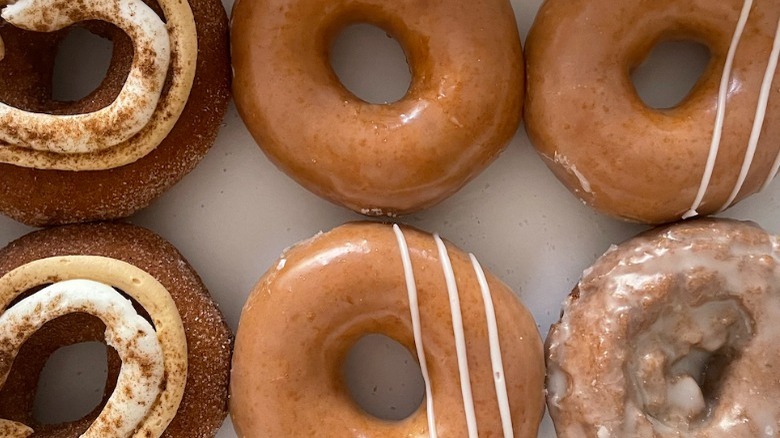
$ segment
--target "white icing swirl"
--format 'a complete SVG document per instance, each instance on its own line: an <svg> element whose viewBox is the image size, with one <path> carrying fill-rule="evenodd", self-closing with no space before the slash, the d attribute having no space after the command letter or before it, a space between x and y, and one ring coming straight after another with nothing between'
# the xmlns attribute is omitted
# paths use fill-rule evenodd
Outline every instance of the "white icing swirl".
<svg viewBox="0 0 780 438"><path fill-rule="evenodd" d="M5 382L14 358L25 341L47 322L68 314L77 313L86 313L100 318L106 324L105 341L116 350L123 362L115 389L99 415L82 437L95 438L109 436L130 437L148 415L160 394L165 372L162 348L152 325L137 313L131 303L110 286L90 280L68 280L53 284L24 299L0 315L0 385ZM0 420L0 430L16 431L17 436L27 436L33 431L21 424Z"/></svg>
<svg viewBox="0 0 780 438"><path fill-rule="evenodd" d="M90 113L73 115L56 115L28 112L0 102L0 140L12 145L35 150L68 154L96 152L126 141L143 129L153 116L160 98L170 62L170 42L166 26L153 10L140 0L91 0L87 2L78 2L70 0L21 0L4 8L1 15L7 22L22 29L49 32L57 31L80 21L91 20L100 20L114 24L125 32L134 42L135 54L129 75L117 98L107 107Z"/></svg>

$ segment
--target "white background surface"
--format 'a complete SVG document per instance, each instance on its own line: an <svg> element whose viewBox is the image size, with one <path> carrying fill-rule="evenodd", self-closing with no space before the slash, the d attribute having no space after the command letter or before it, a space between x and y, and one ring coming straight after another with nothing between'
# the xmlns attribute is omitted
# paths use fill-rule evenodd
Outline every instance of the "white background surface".
<svg viewBox="0 0 780 438"><path fill-rule="evenodd" d="M198 271L235 331L242 305L257 280L286 246L360 216L313 196L272 166L254 143L232 105L216 144L198 168L150 207L129 220L152 229L175 244ZM574 198L541 163L521 128L507 149L490 168L453 197L433 208L401 220L428 231L434 231L478 256L483 264L510 286L535 315L542 336L546 336L549 327L558 317L561 302L586 268L612 243L619 243L645 227L620 222L594 212ZM350 32L335 63L345 82L381 96L403 85L404 66L395 62L395 68L373 69L374 76L365 73L377 61L398 55L388 43L362 38L363 32ZM780 232L779 203L780 186L775 182L766 193L755 195L727 212L726 216L754 220L772 232ZM693 78L703 64L673 47L666 54L668 67L691 63L680 80L661 80L662 69L643 75L644 93L662 97ZM523 41L541 1L537 0L512 1ZM22 235L30 229L0 216L0 246ZM554 436L548 419L544 422L540 436ZM228 421L218 437L235 437ZM355 59L368 53L378 57L373 60ZM224 0L229 11L233 0Z"/></svg>

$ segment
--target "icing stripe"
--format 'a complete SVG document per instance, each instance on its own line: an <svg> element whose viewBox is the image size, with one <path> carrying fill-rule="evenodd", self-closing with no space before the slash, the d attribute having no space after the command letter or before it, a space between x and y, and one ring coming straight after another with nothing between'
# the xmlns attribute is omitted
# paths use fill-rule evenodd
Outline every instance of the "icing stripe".
<svg viewBox="0 0 780 438"><path fill-rule="evenodd" d="M780 20L778 20L778 28L776 32L775 39L774 47L773 48L771 61L775 62L774 63L774 68L773 72L776 71L777 64L780 53ZM779 151L772 168L760 190L766 189L776 176L780 167L780 153ZM771 89L771 80L770 83L766 88Z"/></svg>
<svg viewBox="0 0 780 438"><path fill-rule="evenodd" d="M437 246L441 263L445 278L450 304L458 365L459 369L461 388L468 432L470 438L478 438L476 418L470 380L464 330L457 286L455 277L446 247L437 233L433 236Z"/></svg>
<svg viewBox="0 0 780 438"><path fill-rule="evenodd" d="M745 0L738 23L729 48L720 84L717 107L716 119L708 157L703 175L697 195L690 208L682 217L684 220L698 215L697 209L699 208L709 186L722 137L723 125L725 117L726 102L728 91L735 55L749 16L753 1L751 0Z"/></svg>
<svg viewBox="0 0 780 438"><path fill-rule="evenodd" d="M483 270L477 259L473 254L469 254L470 259L478 280L485 308L485 312L487 324L492 368L494 381L504 436L506 438L514 437L512 421L500 345L500 341L492 295Z"/></svg>
<svg viewBox="0 0 780 438"><path fill-rule="evenodd" d="M773 47L765 73L761 88L752 130L748 146L741 170L736 184L729 198L722 207L719 212L723 211L730 206L742 188L753 161L758 143L764 123L773 80L775 74L777 69L778 57L780 54L780 20L778 20L778 24L774 38ZM769 173L761 191L773 179L776 169Z"/></svg>
<svg viewBox="0 0 780 438"><path fill-rule="evenodd" d="M444 242L437 233L432 236L436 244L448 293L464 409L469 438L478 438L478 430L468 364L467 351L459 294L450 256ZM483 269L474 255L468 254L477 279L484 304L493 377L504 438L514 437L510 407L501 352L498 327L492 295ZM415 344L425 386L429 433L430 437L436 437L436 429L431 386L423 346L418 297L415 278L408 246L403 232L398 225L394 223L393 230L400 250L408 294Z"/></svg>
<svg viewBox="0 0 780 438"><path fill-rule="evenodd" d="M400 250L408 294L413 329L413 333L418 360L423 378L426 392L426 409L428 422L429 434L430 438L436 438L437 434L432 393L425 355L422 337L421 328L419 307L416 284L412 266L411 259L406 241L402 231L398 225L394 223L393 228Z"/></svg>

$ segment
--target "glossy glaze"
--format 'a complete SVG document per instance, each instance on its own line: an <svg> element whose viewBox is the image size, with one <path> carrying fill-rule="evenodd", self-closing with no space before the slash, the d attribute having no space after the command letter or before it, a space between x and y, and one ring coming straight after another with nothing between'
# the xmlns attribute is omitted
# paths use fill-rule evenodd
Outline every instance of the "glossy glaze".
<svg viewBox="0 0 780 438"><path fill-rule="evenodd" d="M699 215L715 212L763 188L780 149L780 100L777 96L780 82L776 75L764 81L774 55L772 50L780 15L780 4L772 1L754 1L743 32L735 47L733 69L729 76L726 61L745 1L741 0L712 1L702 0L644 2L633 0L618 4L604 0L546 1L539 13L528 39L528 92L525 116L528 133L546 163L566 186L586 203L603 212L628 220L655 223L676 221L694 209ZM678 106L668 109L651 109L642 102L632 85L630 73L659 41L683 39L701 42L711 50L711 63L694 88ZM769 82L765 122L756 128L754 152L750 145L756 114L760 114L761 88ZM722 136L716 130L719 88L725 72L727 80L724 95ZM713 155L711 179L707 177L708 156ZM713 149L713 137L718 137L717 150ZM701 203L695 201L701 188Z"/></svg>
<svg viewBox="0 0 780 438"><path fill-rule="evenodd" d="M775 436L780 430L780 375L778 371L777 322L780 312L780 245L777 239L752 223L703 219L655 229L608 250L592 267L587 269L571 296L565 301L561 321L553 326L547 339L548 405L559 438L639 437L746 438Z"/></svg>
<svg viewBox="0 0 780 438"><path fill-rule="evenodd" d="M478 272L468 255L426 233L407 228L395 232L388 224L349 224L302 243L285 252L279 262L267 272L249 298L240 321L233 366L231 412L239 437L305 436L362 437L436 437L501 436L506 428L499 385L505 383L514 437L535 437L542 412L544 371L542 361L541 342L532 317L507 287L487 273L486 280L493 303L497 332L500 336L500 353L492 343L491 314L486 308ZM423 356L430 396L412 416L399 422L382 421L365 414L350 397L340 369L352 344L368 333L383 333ZM501 383L495 378L495 353L503 357ZM461 311L451 304L455 295ZM472 420L466 407L473 404ZM442 257L451 262L451 272Z"/></svg>
<svg viewBox="0 0 780 438"><path fill-rule="evenodd" d="M232 20L232 51L235 74L234 92L239 112L262 149L276 165L312 192L364 214L387 215L410 213L445 199L487 166L503 149L516 130L521 117L524 77L521 47L510 3L504 0L444 1L316 0L236 1ZM394 36L404 49L413 75L409 91L400 101L384 105L369 104L356 97L341 84L329 64L329 46L344 26L362 22L375 24Z"/></svg>

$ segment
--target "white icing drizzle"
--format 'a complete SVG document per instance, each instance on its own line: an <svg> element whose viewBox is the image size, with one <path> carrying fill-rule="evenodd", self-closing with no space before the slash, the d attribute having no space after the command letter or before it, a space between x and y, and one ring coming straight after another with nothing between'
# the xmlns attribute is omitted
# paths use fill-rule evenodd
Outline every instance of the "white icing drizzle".
<svg viewBox="0 0 780 438"><path fill-rule="evenodd" d="M506 438L510 438L514 436L512 421L500 345L500 340L494 306L491 292L484 272L479 262L473 254L469 254L470 259L478 280L484 303L488 332L491 361L496 392L504 436Z"/></svg>
<svg viewBox="0 0 780 438"><path fill-rule="evenodd" d="M719 211L723 211L730 206L742 188L753 161L758 143L764 123L773 79L777 69L778 61L778 56L780 56L780 20L778 20L778 24L775 35L772 50L762 83L752 130L748 146L740 173L735 186L730 196ZM762 186L761 190L771 181L775 175L776 170L774 169L768 174L768 178Z"/></svg>
<svg viewBox="0 0 780 438"><path fill-rule="evenodd" d="M467 355L467 351L458 291L455 277L447 249L442 240L437 233L433 235L438 251L446 283L450 303L451 313L460 378L461 388L468 432L470 438L477 438L478 434L477 425L471 386Z"/></svg>
<svg viewBox="0 0 780 438"><path fill-rule="evenodd" d="M711 144L704 172L697 195L690 208L681 218L685 219L699 215L697 210L701 204L708 188L711 179L719 149L724 123L728 89L733 68L733 63L737 49L749 17L752 4L752 0L745 0L736 29L732 38L725 64L720 84L717 105L716 117Z"/></svg>
<svg viewBox="0 0 780 438"><path fill-rule="evenodd" d="M0 335L1 357L14 358L24 342L47 322L64 315L75 313L86 313L100 318L106 325L105 339L107 344L115 348L122 361L122 365L115 389L100 414L82 437L89 438L105 437L108 430L113 437L130 437L152 409L160 393L165 371L162 348L152 325L137 313L131 303L110 286L90 280L68 280L53 284L24 299L0 315ZM15 425L23 437L29 429L17 423L9 424L7 420L0 420L0 430L12 430ZM0 386L6 381L12 362L0 362Z"/></svg>
<svg viewBox="0 0 780 438"><path fill-rule="evenodd" d="M153 116L160 98L170 62L170 40L166 25L149 6L139 0L91 0L83 3L70 0L18 0L2 9L2 18L11 24L23 29L48 32L56 31L83 20L94 19L112 23L127 33L133 40L135 51L132 66L126 81L116 99L107 107L90 113L73 115L57 115L28 112L0 102L0 140L10 145L41 151L70 154L96 152L127 141L144 128ZM0 60L4 52L0 49Z"/></svg>
<svg viewBox="0 0 780 438"><path fill-rule="evenodd" d="M478 430L467 357L467 351L458 288L452 264L446 246L438 234L432 235L436 244L447 288L451 313L461 388L469 438L478 438ZM483 269L474 255L468 254L476 276L484 304L493 377L504 437L508 438L514 436L511 414L500 344L498 325L491 291ZM419 302L410 253L404 234L398 225L394 223L393 228L401 255L409 300L416 349L425 385L429 431L432 438L436 436L435 418L433 412L433 402L421 331Z"/></svg>
<svg viewBox="0 0 780 438"><path fill-rule="evenodd" d="M779 56L780 56L780 20L778 20L778 28L776 32L774 45L771 57L773 75L776 70ZM776 176L780 167L780 152L778 152L770 172L767 177L760 190L765 190L774 179ZM768 84L766 84L768 94L771 87L771 79ZM766 107L764 107L762 111L766 111Z"/></svg>
<svg viewBox="0 0 780 438"><path fill-rule="evenodd" d="M424 382L426 394L426 408L429 432L430 438L436 438L437 434L432 393L422 337L417 289L408 246L402 231L398 225L394 223L393 228L400 250L408 294L416 351Z"/></svg>

